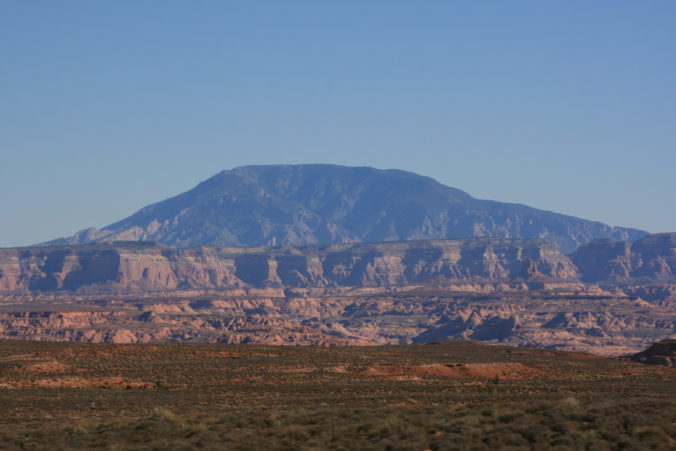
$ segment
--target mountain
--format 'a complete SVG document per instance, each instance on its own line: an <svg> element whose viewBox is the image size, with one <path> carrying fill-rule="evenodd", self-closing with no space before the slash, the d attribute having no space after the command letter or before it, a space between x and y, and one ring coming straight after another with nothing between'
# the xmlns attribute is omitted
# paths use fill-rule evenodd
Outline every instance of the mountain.
<svg viewBox="0 0 676 451"><path fill-rule="evenodd" d="M606 226L600 223L540 210L523 205L476 199L461 190L445 186L430 178L399 170L381 170L365 167L348 167L329 165L271 165L267 166L247 166L221 172L180 195L146 207L129 217L99 230L92 228L81 231L71 237L55 240L44 244L76 244L100 241L131 240L148 240L179 247L206 245L246 246L316 243L366 242L479 237L542 238L557 244L566 253L599 237L633 241L646 234L642 230Z"/></svg>

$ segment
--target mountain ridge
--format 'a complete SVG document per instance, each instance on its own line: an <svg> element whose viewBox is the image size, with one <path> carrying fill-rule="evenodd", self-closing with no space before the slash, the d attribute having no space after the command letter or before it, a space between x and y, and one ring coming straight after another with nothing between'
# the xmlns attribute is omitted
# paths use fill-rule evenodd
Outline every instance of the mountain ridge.
<svg viewBox="0 0 676 451"><path fill-rule="evenodd" d="M446 186L429 177L397 169L382 170L373 168L318 164L314 165L267 165L245 166L219 172L186 192L143 208L126 218L100 229L89 228L70 236L41 244L77 244L95 241L130 240L152 240L178 247L188 247L200 245L253 246L271 244L296 244L326 242L366 242L426 239L453 239L475 237L543 238L555 243L566 253L597 238L634 241L647 233L642 230L616 227L518 204L478 199L459 189Z"/></svg>

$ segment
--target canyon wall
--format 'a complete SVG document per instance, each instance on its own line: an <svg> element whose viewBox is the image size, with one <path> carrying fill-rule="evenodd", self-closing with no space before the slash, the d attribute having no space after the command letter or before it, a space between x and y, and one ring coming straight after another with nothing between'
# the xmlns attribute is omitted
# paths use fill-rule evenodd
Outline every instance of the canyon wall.
<svg viewBox="0 0 676 451"><path fill-rule="evenodd" d="M603 240L596 240L581 247L571 254L571 258L582 274L582 280L586 282L645 283L676 283L676 233L661 233L648 235L634 242Z"/></svg>
<svg viewBox="0 0 676 451"><path fill-rule="evenodd" d="M200 341L204 342L339 345L423 343L441 339L471 339L490 342L617 355L635 352L660 339L673 337L676 330L676 283L670 283L673 272L673 241L670 236L650 236L636 243L595 242L572 255L577 266L554 245L538 240L480 239L313 245L246 248L220 247L174 248L147 242L124 242L11 249L0 249L0 338L94 342Z"/></svg>
<svg viewBox="0 0 676 451"><path fill-rule="evenodd" d="M138 242L101 243L76 246L55 246L9 249L0 249L0 291L8 292L19 291L44 292L54 291L139 292L164 290L217 289L281 287L298 288L349 286L380 287L452 280L489 280L560 281L575 280L577 269L555 246L540 240L468 239L462 240L420 241L243 248L222 247L172 248L154 243Z"/></svg>

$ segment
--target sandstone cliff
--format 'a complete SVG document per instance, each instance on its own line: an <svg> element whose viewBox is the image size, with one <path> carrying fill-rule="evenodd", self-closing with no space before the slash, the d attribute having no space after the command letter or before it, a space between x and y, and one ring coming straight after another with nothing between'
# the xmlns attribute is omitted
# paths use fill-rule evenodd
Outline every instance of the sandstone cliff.
<svg viewBox="0 0 676 451"><path fill-rule="evenodd" d="M238 343L351 345L421 343L442 339L467 339L614 355L633 353L656 341L673 336L676 330L676 313L673 302L676 284L651 282L636 284L603 282L602 287L577 280L578 268L553 245L540 240L469 239L455 240L336 244L247 248L205 247L179 249L148 242L104 243L0 250L0 338L104 342L195 341ZM595 260L579 263L587 271L595 269Z"/></svg>
<svg viewBox="0 0 676 451"><path fill-rule="evenodd" d="M570 255L571 259L579 269L582 276L582 280L588 282L631 283L676 283L676 233L650 234L634 242L618 242L607 240L597 240L583 246Z"/></svg>
<svg viewBox="0 0 676 451"><path fill-rule="evenodd" d="M485 279L500 281L517 280L535 282L575 280L577 269L556 247L541 240L468 239L463 240L388 242L248 248L207 247L180 249L144 242L102 243L77 246L57 246L11 249L0 249L0 292L24 291L45 292L63 290L106 293L169 290L218 289L278 287L295 288L350 286L379 287L431 282Z"/></svg>

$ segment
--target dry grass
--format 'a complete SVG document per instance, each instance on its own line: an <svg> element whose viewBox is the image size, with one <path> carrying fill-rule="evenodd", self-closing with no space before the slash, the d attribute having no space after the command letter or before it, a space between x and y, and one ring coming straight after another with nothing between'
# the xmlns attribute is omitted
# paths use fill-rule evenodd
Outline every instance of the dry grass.
<svg viewBox="0 0 676 451"><path fill-rule="evenodd" d="M676 447L676 370L580 355L463 343L410 346L370 347L288 347L200 344L102 345L9 341L0 341L0 422L0 449L191 449L413 449L667 449ZM83 381L99 381L95 384L74 384ZM40 380L57 381L41 385Z"/></svg>

